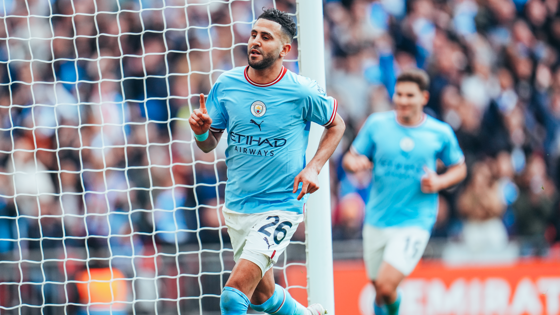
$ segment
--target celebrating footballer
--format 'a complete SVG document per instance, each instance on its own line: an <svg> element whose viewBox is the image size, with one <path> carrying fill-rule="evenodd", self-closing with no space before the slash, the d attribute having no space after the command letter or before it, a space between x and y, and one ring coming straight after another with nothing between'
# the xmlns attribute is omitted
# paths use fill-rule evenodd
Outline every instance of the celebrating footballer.
<svg viewBox="0 0 560 315"><path fill-rule="evenodd" d="M327 313L319 303L306 307L295 301L285 289L275 284L272 267L287 247L291 238L304 217L304 206L308 195L318 190L318 174L341 140L345 127L343 120L337 113L337 101L326 95L316 82L293 73L283 66L283 58L293 49L291 44L296 32L296 25L289 15L276 9L268 9L261 14L253 26L248 43L248 66L233 69L222 74L212 87L207 100L201 95L200 100L201 106L190 115L189 122L194 133L198 147L207 153L215 148L223 134L227 130L226 164L228 169L228 178L226 186L224 216L233 247L236 264L221 295L220 304L222 315L246 315L249 306L259 312L281 315L319 315ZM307 166L305 159L309 130L312 122L322 125L325 129L316 154Z"/></svg>
<svg viewBox="0 0 560 315"><path fill-rule="evenodd" d="M354 141L349 152L343 157L343 167L350 172L373 170L373 182L367 206L363 235L364 259L367 271L376 291L374 307L376 315L398 315L402 295L396 289L403 279L412 272L422 255L430 237L430 232L435 222L438 204L438 192L462 181L466 176L466 167L464 157L452 128L447 124L424 114L423 109L429 98L429 76L422 70L415 69L402 72L398 77L393 98L395 111L372 114L367 120ZM439 176L436 172L436 164L439 159L448 169Z"/></svg>

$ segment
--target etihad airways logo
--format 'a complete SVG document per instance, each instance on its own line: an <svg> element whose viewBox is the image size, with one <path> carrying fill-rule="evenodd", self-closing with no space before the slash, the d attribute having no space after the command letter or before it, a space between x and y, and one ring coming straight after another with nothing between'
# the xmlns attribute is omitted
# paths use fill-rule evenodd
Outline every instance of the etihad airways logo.
<svg viewBox="0 0 560 315"><path fill-rule="evenodd" d="M282 138L271 138L243 135L238 133L230 132L229 136L231 141L238 144L244 144L253 146L257 146L262 147L260 146L275 148L283 147L287 142L287 140Z"/></svg>

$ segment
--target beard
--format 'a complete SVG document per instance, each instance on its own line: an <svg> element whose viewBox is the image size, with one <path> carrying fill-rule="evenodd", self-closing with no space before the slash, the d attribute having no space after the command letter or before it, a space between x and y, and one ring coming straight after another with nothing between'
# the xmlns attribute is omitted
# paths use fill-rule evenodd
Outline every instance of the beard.
<svg viewBox="0 0 560 315"><path fill-rule="evenodd" d="M252 48L249 48L247 53L248 59L248 64L253 68L256 70L261 70L265 69L269 67L280 57L274 52L268 54L264 54L261 50L258 51L261 52L262 60L258 61L252 61L250 57Z"/></svg>

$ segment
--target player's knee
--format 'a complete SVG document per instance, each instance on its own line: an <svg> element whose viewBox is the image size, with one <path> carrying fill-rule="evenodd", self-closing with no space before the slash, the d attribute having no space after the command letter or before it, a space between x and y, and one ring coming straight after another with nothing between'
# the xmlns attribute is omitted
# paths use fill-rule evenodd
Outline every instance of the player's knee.
<svg viewBox="0 0 560 315"><path fill-rule="evenodd" d="M220 306L222 314L234 315L241 314L246 314L249 305L249 301L247 297L240 291L236 289L229 287L225 287L221 295L220 302Z"/></svg>
<svg viewBox="0 0 560 315"><path fill-rule="evenodd" d="M252 305L261 305L267 301L271 296L272 295L268 295L264 292L260 292L262 291L255 290L250 300ZM260 311L261 310L255 309L256 311Z"/></svg>
<svg viewBox="0 0 560 315"><path fill-rule="evenodd" d="M396 287L393 285L387 282L381 281L376 281L375 286L377 296L378 295L382 297L383 298L388 298L392 296L396 291Z"/></svg>
<svg viewBox="0 0 560 315"><path fill-rule="evenodd" d="M261 305L267 301L269 300L272 295L273 294L267 294L267 292L263 292L255 290L250 300L252 305ZM261 310L255 309L256 311L260 311Z"/></svg>

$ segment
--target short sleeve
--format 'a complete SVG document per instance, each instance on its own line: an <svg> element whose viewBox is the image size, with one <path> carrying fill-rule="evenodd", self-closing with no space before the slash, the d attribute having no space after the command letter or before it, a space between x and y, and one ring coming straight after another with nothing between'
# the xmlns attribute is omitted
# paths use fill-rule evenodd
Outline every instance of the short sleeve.
<svg viewBox="0 0 560 315"><path fill-rule="evenodd" d="M374 123L373 118L371 115L364 124L360 130L357 136L352 144L352 149L356 153L366 156L371 160L373 159L373 153L375 146L373 135L373 131Z"/></svg>
<svg viewBox="0 0 560 315"><path fill-rule="evenodd" d="M307 89L308 94L305 100L304 111L303 115L305 120L314 122L325 127L329 126L335 120L338 104L337 100L331 97L328 97L323 89L314 81L309 80L307 83L308 91Z"/></svg>
<svg viewBox="0 0 560 315"><path fill-rule="evenodd" d="M223 132L227 127L228 120L228 116L223 107L220 103L218 99L218 94L219 84L220 83L216 82L211 89L206 102L208 113L212 120L212 124L210 130L213 132Z"/></svg>
<svg viewBox="0 0 560 315"><path fill-rule="evenodd" d="M441 151L439 157L446 166L450 166L462 163L464 160L464 156L462 151L460 147L456 136L452 129L449 125L445 133L444 132L445 138L443 141L443 146Z"/></svg>

